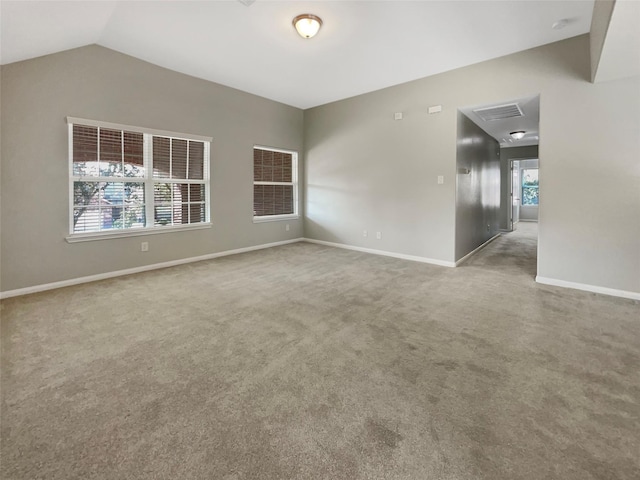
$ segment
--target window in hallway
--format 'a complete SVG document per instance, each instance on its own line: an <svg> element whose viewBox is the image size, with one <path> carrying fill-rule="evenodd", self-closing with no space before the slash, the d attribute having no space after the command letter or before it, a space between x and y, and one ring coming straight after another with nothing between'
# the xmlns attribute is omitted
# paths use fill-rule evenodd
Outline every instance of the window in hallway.
<svg viewBox="0 0 640 480"><path fill-rule="evenodd" d="M539 190L538 173L538 168L533 169L523 169L522 174L522 205L530 205L528 206L538 205L539 201L538 188Z"/></svg>

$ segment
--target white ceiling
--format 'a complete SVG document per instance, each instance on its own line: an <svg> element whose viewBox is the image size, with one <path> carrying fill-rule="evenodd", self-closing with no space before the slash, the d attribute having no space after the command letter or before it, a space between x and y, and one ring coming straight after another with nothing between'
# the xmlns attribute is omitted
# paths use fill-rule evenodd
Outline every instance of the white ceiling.
<svg viewBox="0 0 640 480"><path fill-rule="evenodd" d="M539 144L539 116L540 112L539 101L539 95L508 100L495 104L478 105L465 107L458 109L487 133L499 142L501 147L519 147ZM498 106L511 103L517 104L523 115L519 117L486 121L476 114L474 110ZM511 138L509 134L514 131L524 131L525 135L522 139L518 140Z"/></svg>
<svg viewBox="0 0 640 480"><path fill-rule="evenodd" d="M201 1L54 1L24 1L2 0L0 62L5 64L95 43L167 68L229 86L300 108L308 108L513 53L589 32L594 0L412 1L289 1L257 0L249 7L235 0ZM299 38L291 24L292 18L301 13L314 13L325 22L318 36L309 40ZM562 17L570 20L564 29L554 30L550 26Z"/></svg>

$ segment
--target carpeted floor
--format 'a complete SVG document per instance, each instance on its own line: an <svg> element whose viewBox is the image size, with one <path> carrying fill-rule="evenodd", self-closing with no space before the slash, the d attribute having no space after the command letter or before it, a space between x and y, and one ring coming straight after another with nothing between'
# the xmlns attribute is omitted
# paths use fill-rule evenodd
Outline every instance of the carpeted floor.
<svg viewBox="0 0 640 480"><path fill-rule="evenodd" d="M301 243L2 301L2 479L59 479L262 479L605 480L640 478L640 308L638 302L535 284L535 225L520 224L519 231L500 237L458 269L445 268L305 243Z"/></svg>

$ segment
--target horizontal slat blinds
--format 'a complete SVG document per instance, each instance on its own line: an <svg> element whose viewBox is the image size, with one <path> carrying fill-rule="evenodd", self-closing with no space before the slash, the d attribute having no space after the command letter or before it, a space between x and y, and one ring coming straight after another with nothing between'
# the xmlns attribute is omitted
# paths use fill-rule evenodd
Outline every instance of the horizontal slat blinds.
<svg viewBox="0 0 640 480"><path fill-rule="evenodd" d="M188 179L203 179L204 172L203 168L204 164L204 142L189 141L189 160Z"/></svg>
<svg viewBox="0 0 640 480"><path fill-rule="evenodd" d="M128 132L124 131L124 161L125 165L133 165L141 167L143 166L144 160L143 135L136 132Z"/></svg>
<svg viewBox="0 0 640 480"><path fill-rule="evenodd" d="M292 154L258 149L254 149L254 181L281 182L292 182Z"/></svg>
<svg viewBox="0 0 640 480"><path fill-rule="evenodd" d="M73 125L73 138L72 142L73 162L73 174L79 176L126 177L143 177L144 173L142 169L144 157L143 152L143 135L136 132L130 132L80 125Z"/></svg>
<svg viewBox="0 0 640 480"><path fill-rule="evenodd" d="M208 142L148 134L93 125L70 124L72 211L73 220L72 233L102 232L106 230L161 227L168 225L184 225L207 222L208 177L205 170L208 163ZM151 202L147 207L146 198Z"/></svg>
<svg viewBox="0 0 640 480"><path fill-rule="evenodd" d="M187 167L187 141L179 139L172 139L172 173L171 177L177 179L186 179L187 177L186 173Z"/></svg>
<svg viewBox="0 0 640 480"><path fill-rule="evenodd" d="M204 155L206 150L203 142L163 137L153 137L153 162L154 166L153 175L156 180L154 188L154 209L155 225L177 225L197 223L205 221ZM171 179L170 183L160 179Z"/></svg>
<svg viewBox="0 0 640 480"><path fill-rule="evenodd" d="M254 216L294 214L293 203L293 186L287 185L254 185Z"/></svg>
<svg viewBox="0 0 640 480"><path fill-rule="evenodd" d="M158 178L187 179L204 179L204 143L196 141L189 141L181 139L173 139L165 137L153 137L153 162L154 166L153 177Z"/></svg>
<svg viewBox="0 0 640 480"><path fill-rule="evenodd" d="M171 139L164 137L153 137L153 178L171 178Z"/></svg>
<svg viewBox="0 0 640 480"><path fill-rule="evenodd" d="M98 128L79 125L73 125L73 144L72 142L73 160L74 163L92 162L98 162Z"/></svg>
<svg viewBox="0 0 640 480"><path fill-rule="evenodd" d="M296 185L294 175L295 165L294 153L255 147L253 159L254 169L254 216L259 217L295 214L295 191Z"/></svg>

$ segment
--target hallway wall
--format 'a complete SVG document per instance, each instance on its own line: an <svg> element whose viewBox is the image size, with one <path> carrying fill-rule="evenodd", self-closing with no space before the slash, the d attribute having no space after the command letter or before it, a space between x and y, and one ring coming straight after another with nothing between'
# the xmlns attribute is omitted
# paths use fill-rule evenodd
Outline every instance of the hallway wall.
<svg viewBox="0 0 640 480"><path fill-rule="evenodd" d="M499 229L500 191L500 174L499 143L463 114L458 111L458 133L456 163L457 167L456 184L456 220L455 243L455 260L457 261L497 234Z"/></svg>

